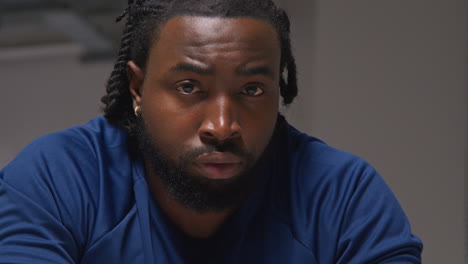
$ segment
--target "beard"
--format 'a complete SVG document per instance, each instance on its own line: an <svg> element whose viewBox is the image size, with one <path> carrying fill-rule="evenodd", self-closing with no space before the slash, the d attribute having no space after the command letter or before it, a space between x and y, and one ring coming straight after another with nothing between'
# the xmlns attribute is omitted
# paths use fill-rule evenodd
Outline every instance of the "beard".
<svg viewBox="0 0 468 264"><path fill-rule="evenodd" d="M259 177L261 164L264 164L266 150L257 159L250 153L232 141L226 141L221 144L216 142L186 151L180 154L177 160L170 158L168 154L162 151L159 144L156 139L157 135L153 137L148 133L148 129L144 120L142 111L138 120L136 138L138 143L138 147L145 160L149 161L151 168L156 176L160 178L160 182L168 193L170 198L176 201L186 208L194 210L199 213L214 212L219 212L230 209L235 209L241 206L251 192ZM228 179L212 179L190 172L189 167L194 164L194 160L201 155L212 152L230 152L240 157L245 163L244 170L240 174ZM272 138L271 137L267 146L271 145Z"/></svg>

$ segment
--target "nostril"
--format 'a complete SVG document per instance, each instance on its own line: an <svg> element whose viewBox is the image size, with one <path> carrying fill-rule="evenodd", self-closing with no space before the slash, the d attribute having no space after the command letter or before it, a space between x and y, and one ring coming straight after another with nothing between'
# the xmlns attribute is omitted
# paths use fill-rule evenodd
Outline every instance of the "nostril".
<svg viewBox="0 0 468 264"><path fill-rule="evenodd" d="M215 137L214 134L213 134L210 132L204 131L206 132L201 133L205 136L208 137Z"/></svg>
<svg viewBox="0 0 468 264"><path fill-rule="evenodd" d="M240 135L239 131L234 131L231 129L223 129L219 128L217 129L211 130L207 129L203 130L200 131L200 137L209 140L223 141L233 139L240 137Z"/></svg>

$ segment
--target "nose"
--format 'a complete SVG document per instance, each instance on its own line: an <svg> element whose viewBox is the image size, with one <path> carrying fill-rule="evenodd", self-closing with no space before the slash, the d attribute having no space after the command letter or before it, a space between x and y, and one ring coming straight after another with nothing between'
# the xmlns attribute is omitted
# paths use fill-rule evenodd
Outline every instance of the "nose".
<svg viewBox="0 0 468 264"><path fill-rule="evenodd" d="M204 110L205 114L204 119L199 129L199 135L202 141L214 141L223 142L229 140L237 139L241 137L241 127L238 121L234 103L226 97L221 97L208 102Z"/></svg>

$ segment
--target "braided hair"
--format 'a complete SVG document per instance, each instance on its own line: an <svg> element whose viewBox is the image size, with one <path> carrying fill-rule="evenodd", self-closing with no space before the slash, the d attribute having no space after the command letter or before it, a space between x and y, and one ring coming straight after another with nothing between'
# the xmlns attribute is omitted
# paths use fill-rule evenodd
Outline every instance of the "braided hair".
<svg viewBox="0 0 468 264"><path fill-rule="evenodd" d="M277 8L272 0L129 0L128 6L120 17L116 18L118 22L127 16L126 24L123 33L118 58L107 84L106 93L101 100L104 104L104 115L110 123L124 128L131 137L135 135L137 120L134 114L129 86L130 81L127 74L127 62L132 60L145 72L146 64L150 49L164 23L176 16L184 15L231 18L246 17L258 19L268 22L275 28L279 36L281 48L280 77L280 91L284 105L289 105L297 95L297 78L295 61L292 53L290 41L290 21L284 10Z"/></svg>

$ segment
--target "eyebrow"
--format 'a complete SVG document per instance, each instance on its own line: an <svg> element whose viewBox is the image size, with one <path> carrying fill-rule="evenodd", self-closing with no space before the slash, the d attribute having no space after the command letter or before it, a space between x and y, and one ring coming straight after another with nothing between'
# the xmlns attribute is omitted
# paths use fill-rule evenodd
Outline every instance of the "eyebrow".
<svg viewBox="0 0 468 264"><path fill-rule="evenodd" d="M175 72L193 72L197 74L204 75L214 75L215 71L212 67L208 68L189 63L181 62L170 68L170 71ZM269 66L265 66L249 67L243 66L239 66L241 67L236 68L236 74L243 76L248 76L263 75L272 79L275 79L275 75Z"/></svg>
<svg viewBox="0 0 468 264"><path fill-rule="evenodd" d="M210 68L207 68L192 64L188 63L178 63L178 64L172 67L171 67L170 71L175 72L193 72L202 75L213 75L214 73L214 69Z"/></svg>
<svg viewBox="0 0 468 264"><path fill-rule="evenodd" d="M267 66L247 67L243 66L236 69L236 74L244 76L264 75L272 79L275 79L275 75L271 69L271 68Z"/></svg>

